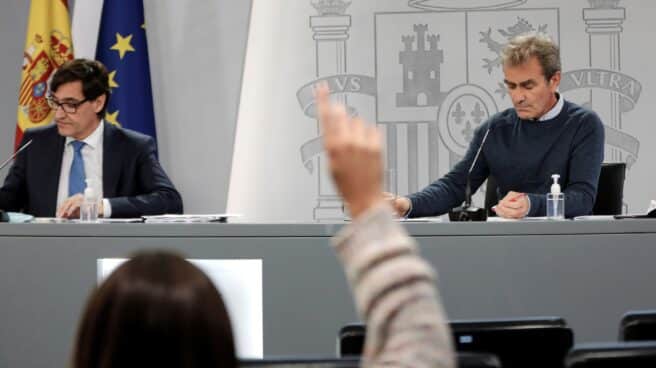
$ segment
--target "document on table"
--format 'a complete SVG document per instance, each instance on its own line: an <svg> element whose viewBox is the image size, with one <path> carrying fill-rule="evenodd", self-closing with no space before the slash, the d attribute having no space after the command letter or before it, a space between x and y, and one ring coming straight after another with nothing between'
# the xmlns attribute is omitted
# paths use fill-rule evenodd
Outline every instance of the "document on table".
<svg viewBox="0 0 656 368"><path fill-rule="evenodd" d="M496 217L489 217L487 218L487 222L529 222L552 221L564 221L567 219L557 220L553 220L545 216L531 217L527 217L520 219L512 219L495 216Z"/></svg>
<svg viewBox="0 0 656 368"><path fill-rule="evenodd" d="M574 217L575 222L576 221L608 221L615 220L615 217L612 215L588 215L584 216L580 216Z"/></svg>
<svg viewBox="0 0 656 368"><path fill-rule="evenodd" d="M34 216L27 214L19 212L7 212L8 219L9 219L8 223L28 223L33 221L34 220Z"/></svg>
<svg viewBox="0 0 656 368"><path fill-rule="evenodd" d="M145 223L204 223L227 222L227 219L231 217L239 217L242 215L236 214L188 214L180 215L166 214L168 215L150 216L144 216Z"/></svg>
<svg viewBox="0 0 656 368"><path fill-rule="evenodd" d="M394 220L398 222L405 223L440 223L444 221L441 217L437 216L438 217L431 217L409 218L395 218ZM345 216L344 221L346 222L350 222L353 220L349 217Z"/></svg>
<svg viewBox="0 0 656 368"><path fill-rule="evenodd" d="M408 223L424 223L429 222L434 223L438 223L443 221L441 217L420 217L418 218L403 218L397 219L401 222Z"/></svg>
<svg viewBox="0 0 656 368"><path fill-rule="evenodd" d="M105 224L122 223L143 223L145 219L141 218L97 218L97 223ZM77 222L81 222L78 220L73 220L73 221Z"/></svg>
<svg viewBox="0 0 656 368"><path fill-rule="evenodd" d="M50 224L57 223L68 223L75 224L79 223L86 224L102 224L125 223L143 223L145 219L141 218L99 218L95 221L89 222L83 222L78 219L71 219L52 217L37 217L30 222L35 223L46 223Z"/></svg>

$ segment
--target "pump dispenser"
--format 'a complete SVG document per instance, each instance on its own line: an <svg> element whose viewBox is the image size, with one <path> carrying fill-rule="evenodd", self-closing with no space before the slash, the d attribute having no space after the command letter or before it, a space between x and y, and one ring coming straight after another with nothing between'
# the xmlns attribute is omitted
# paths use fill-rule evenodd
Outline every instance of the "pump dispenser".
<svg viewBox="0 0 656 368"><path fill-rule="evenodd" d="M80 207L80 222L97 222L98 218L98 200L97 195L93 186L93 180L90 179L86 179L86 188L83 195L83 201Z"/></svg>
<svg viewBox="0 0 656 368"><path fill-rule="evenodd" d="M547 212L547 217L550 219L564 219L565 198L564 193L561 192L561 187L558 181L561 175L557 174L552 175L553 182L550 193L547 194L546 202Z"/></svg>
<svg viewBox="0 0 656 368"><path fill-rule="evenodd" d="M554 174L553 173L552 178L554 182L551 186L551 194L560 194L561 192L561 188L558 182L560 175L558 174Z"/></svg>

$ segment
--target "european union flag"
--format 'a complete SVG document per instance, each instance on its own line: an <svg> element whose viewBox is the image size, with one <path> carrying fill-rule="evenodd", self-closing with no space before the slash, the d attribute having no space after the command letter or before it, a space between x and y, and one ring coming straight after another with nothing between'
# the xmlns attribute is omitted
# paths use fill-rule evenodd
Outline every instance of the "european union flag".
<svg viewBox="0 0 656 368"><path fill-rule="evenodd" d="M149 135L156 139L155 121L154 117L146 33L144 22L144 10L142 0L105 0L103 6L96 55L96 59L102 62L109 70L109 81L112 92L105 117L105 121Z"/></svg>

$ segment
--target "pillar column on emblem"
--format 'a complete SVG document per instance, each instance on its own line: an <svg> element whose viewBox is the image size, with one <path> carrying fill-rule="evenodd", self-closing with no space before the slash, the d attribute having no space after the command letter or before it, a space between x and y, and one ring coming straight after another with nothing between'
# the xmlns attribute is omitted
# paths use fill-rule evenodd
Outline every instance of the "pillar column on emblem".
<svg viewBox="0 0 656 368"><path fill-rule="evenodd" d="M586 24L586 31L589 35L590 49L590 57L589 64L591 68L595 68L616 71L621 71L620 38L625 17L625 8L618 7L619 0L612 1L602 0L589 0L591 7L583 10L583 18ZM619 93L610 90L594 88L590 90L590 98L591 108L600 115L603 122L609 127L617 131L622 131L622 111L621 107L622 97ZM624 161L622 150L607 143L605 151L605 161L620 162ZM607 81L599 81L600 84L617 83L611 80ZM615 76L600 74L600 78L606 77L611 78Z"/></svg>
<svg viewBox="0 0 656 368"><path fill-rule="evenodd" d="M324 2L312 2L320 15L310 17L310 25L316 45L316 63L317 67L316 74L317 78L341 75L347 73L346 41L349 37L349 32L351 25L351 17L344 13L349 4L340 1ZM325 158L323 154L318 156L318 191L317 204L314 210L314 220L343 220L342 202L332 182ZM347 104L347 98L344 94L333 97L335 100ZM321 134L320 126L317 122L317 131Z"/></svg>

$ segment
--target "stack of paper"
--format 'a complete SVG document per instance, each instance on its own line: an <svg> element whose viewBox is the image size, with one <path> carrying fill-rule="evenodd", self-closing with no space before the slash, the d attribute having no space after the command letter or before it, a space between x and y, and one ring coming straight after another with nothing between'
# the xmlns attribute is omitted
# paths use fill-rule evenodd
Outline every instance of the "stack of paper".
<svg viewBox="0 0 656 368"><path fill-rule="evenodd" d="M429 217L409 218L403 218L397 219L401 222L413 223L418 222L443 222L442 218L438 216L434 216L436 217Z"/></svg>
<svg viewBox="0 0 656 368"><path fill-rule="evenodd" d="M498 216L491 216L487 218L487 222L528 222L551 221L565 221L566 219L553 220L545 216L530 217L526 217L519 219L505 218Z"/></svg>
<svg viewBox="0 0 656 368"><path fill-rule="evenodd" d="M239 215L227 214L192 214L178 215L166 214L168 215L150 216L144 216L145 223L201 223L222 222L226 222L228 217L234 217Z"/></svg>

